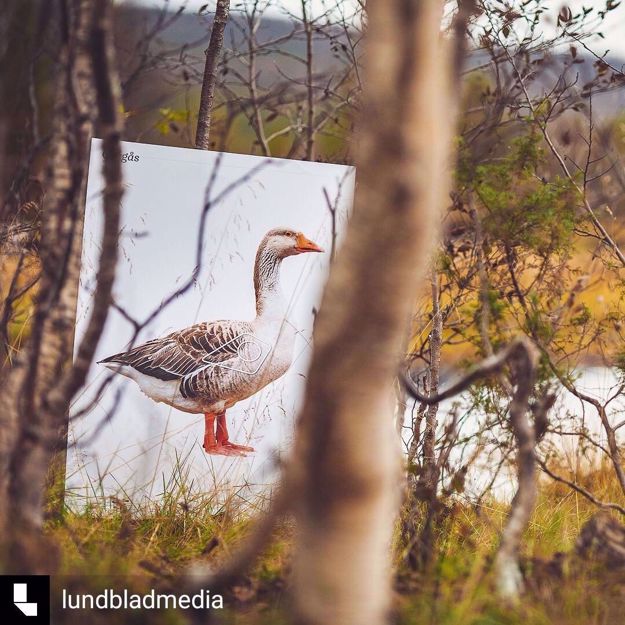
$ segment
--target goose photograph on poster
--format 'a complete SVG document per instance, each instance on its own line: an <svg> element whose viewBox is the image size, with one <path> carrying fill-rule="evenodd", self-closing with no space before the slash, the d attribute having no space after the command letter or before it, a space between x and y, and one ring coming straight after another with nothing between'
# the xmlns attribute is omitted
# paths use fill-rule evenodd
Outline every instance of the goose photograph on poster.
<svg viewBox="0 0 625 625"><path fill-rule="evenodd" d="M71 408L68 438L67 483L70 501L87 501L95 495L120 496L137 501L156 498L176 479L203 489L237 482L259 485L271 482L277 459L290 448L295 417L301 403L311 351L313 325L328 270L346 224L353 196L354 169L346 166L129 143L123 143L124 186L118 263L111 309L87 383ZM102 226L102 144L96 139L92 144L86 203L76 337L78 344L92 305Z"/></svg>

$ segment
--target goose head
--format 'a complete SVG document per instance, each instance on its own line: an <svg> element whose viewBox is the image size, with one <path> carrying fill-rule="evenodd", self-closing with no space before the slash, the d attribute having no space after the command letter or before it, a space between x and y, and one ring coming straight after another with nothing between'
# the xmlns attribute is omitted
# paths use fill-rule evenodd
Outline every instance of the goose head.
<svg viewBox="0 0 625 625"><path fill-rule="evenodd" d="M322 252L323 249L300 232L286 228L276 228L269 231L262 240L258 248L254 270L254 281L257 315L261 315L269 311L277 317L283 314L284 305L280 298L279 279L280 267L282 260L288 257L310 252Z"/></svg>
<svg viewBox="0 0 625 625"><path fill-rule="evenodd" d="M265 236L259 248L264 250L269 254L273 255L277 259L281 260L287 257L299 254L311 252L323 252L323 249L300 232L286 228L276 228L269 231Z"/></svg>

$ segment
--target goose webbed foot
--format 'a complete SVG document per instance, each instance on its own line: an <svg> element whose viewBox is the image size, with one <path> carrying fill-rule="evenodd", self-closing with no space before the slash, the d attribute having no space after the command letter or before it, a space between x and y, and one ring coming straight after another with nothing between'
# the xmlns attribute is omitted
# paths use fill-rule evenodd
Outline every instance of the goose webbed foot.
<svg viewBox="0 0 625 625"><path fill-rule="evenodd" d="M237 456L246 456L245 451L237 449L236 446L225 445L220 443L210 444L205 443L203 447L206 453L210 455Z"/></svg>
<svg viewBox="0 0 625 625"><path fill-rule="evenodd" d="M253 452L256 450L250 446L240 445L232 442L228 440L225 441L222 441L222 445L227 448L246 453L247 452Z"/></svg>
<svg viewBox="0 0 625 625"><path fill-rule="evenodd" d="M225 411L223 411L216 415L217 420L216 431L216 440L217 444L240 455L246 455L251 452L255 451L253 447L244 445L240 445L230 441L227 427Z"/></svg>

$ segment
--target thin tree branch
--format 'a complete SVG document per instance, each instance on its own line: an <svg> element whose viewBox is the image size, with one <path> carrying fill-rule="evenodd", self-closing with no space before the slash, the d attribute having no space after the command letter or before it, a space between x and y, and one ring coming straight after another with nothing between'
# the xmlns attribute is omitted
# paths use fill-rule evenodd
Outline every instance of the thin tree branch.
<svg viewBox="0 0 625 625"><path fill-rule="evenodd" d="M196 138L196 148L208 150L212 116L212 112L217 71L217 66L223 45L225 28L229 17L230 5L230 0L217 0L216 9L208 47L206 51L206 57L200 101Z"/></svg>

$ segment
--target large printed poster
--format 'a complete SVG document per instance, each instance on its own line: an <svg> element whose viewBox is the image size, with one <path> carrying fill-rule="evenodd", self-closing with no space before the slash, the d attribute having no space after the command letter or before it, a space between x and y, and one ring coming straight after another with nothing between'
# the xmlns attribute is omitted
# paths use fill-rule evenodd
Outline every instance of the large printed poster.
<svg viewBox="0 0 625 625"><path fill-rule="evenodd" d="M331 260L345 227L353 196L354 172L351 167L130 143L123 143L124 196L114 300L86 386L71 408L68 448L67 481L70 502L88 502L92 497L121 496L136 502L153 499L178 487L205 491L223 485L261 485L270 482L277 458L291 445L295 417L302 400L311 350L314 319ZM77 344L82 336L92 303L102 225L102 166L101 141L93 140L86 203L81 280L78 303Z"/></svg>

